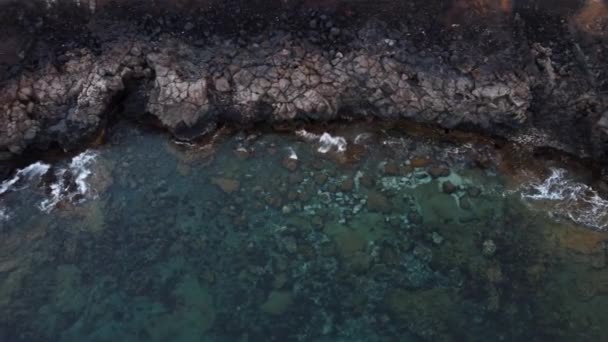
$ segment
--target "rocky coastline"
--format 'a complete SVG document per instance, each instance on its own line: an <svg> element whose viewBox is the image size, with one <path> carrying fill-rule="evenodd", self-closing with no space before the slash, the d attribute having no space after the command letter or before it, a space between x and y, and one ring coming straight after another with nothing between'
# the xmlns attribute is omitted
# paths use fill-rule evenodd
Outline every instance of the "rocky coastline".
<svg viewBox="0 0 608 342"><path fill-rule="evenodd" d="M608 7L601 1L592 16L586 12L587 2L565 1L558 7L541 2L479 1L475 2L413 1L403 5L391 0L376 4L357 1L285 1L247 2L231 1L151 2L146 5L139 1L67 1L1 2L3 17L0 33L0 159L5 162L30 151L54 148L72 150L95 138L111 121L125 118L151 121L165 128L179 140L199 139L223 124L311 122L377 119L385 120L406 119L450 129L463 129L522 142L537 147L550 147L603 163L608 149L608 42L605 37L606 19L602 14Z"/></svg>

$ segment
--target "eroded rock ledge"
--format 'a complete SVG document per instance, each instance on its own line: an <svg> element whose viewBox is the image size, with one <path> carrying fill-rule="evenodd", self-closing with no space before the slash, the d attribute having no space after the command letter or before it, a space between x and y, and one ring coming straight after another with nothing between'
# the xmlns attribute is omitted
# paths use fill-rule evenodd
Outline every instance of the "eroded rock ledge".
<svg viewBox="0 0 608 342"><path fill-rule="evenodd" d="M576 31L571 19L558 14L548 15L544 24L529 23L521 13L501 13L469 27L456 21L431 23L432 14L399 22L332 9L329 13L300 6L267 25L254 25L255 29L240 28L237 32L220 34L215 32L203 15L179 22L163 16L146 16L141 21L100 15L93 16L78 34L88 37L88 42L56 39L55 46L48 46L58 19L42 17L40 27L29 31L36 39L30 40L16 69L0 78L0 153L4 160L32 148L58 146L68 149L78 145L105 125L110 112L121 106L119 115L151 115L175 135L183 139L191 139L205 134L224 122L239 122L352 119L370 117L385 119L407 118L448 128L466 128L550 146L600 159L605 156L608 127L606 41L601 35ZM439 27L424 40L425 29ZM5 34L23 35L24 30Z"/></svg>

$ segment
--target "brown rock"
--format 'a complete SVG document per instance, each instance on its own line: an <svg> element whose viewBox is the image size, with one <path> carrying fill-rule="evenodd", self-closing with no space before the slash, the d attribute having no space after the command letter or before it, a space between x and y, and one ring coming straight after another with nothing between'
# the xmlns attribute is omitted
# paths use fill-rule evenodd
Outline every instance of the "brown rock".
<svg viewBox="0 0 608 342"><path fill-rule="evenodd" d="M323 185L327 181L328 177L326 174L320 173L315 175L315 182L319 185Z"/></svg>
<svg viewBox="0 0 608 342"><path fill-rule="evenodd" d="M420 167L425 167L431 164L431 159L427 157L415 157L410 160L410 165L417 168Z"/></svg>
<svg viewBox="0 0 608 342"><path fill-rule="evenodd" d="M483 155L479 155L479 154L475 156L475 161L474 161L477 167L482 169L486 169L490 168L494 164L492 160L488 157Z"/></svg>
<svg viewBox="0 0 608 342"><path fill-rule="evenodd" d="M394 176L399 175L399 166L396 162L391 160L386 163L384 167L384 172L387 176L388 175Z"/></svg>
<svg viewBox="0 0 608 342"><path fill-rule="evenodd" d="M346 178L340 185L340 190L343 192L349 192L353 189L354 185L354 182L352 178Z"/></svg>
<svg viewBox="0 0 608 342"><path fill-rule="evenodd" d="M435 179L441 177L446 177L450 175L450 171L448 168L439 166L435 166L428 169L428 172L431 177Z"/></svg>
<svg viewBox="0 0 608 342"><path fill-rule="evenodd" d="M349 145L349 146L345 153L341 154L344 158L338 161L342 164L347 164L354 163L361 160L365 155L367 151L364 145L352 144L354 145Z"/></svg>
<svg viewBox="0 0 608 342"><path fill-rule="evenodd" d="M292 158L287 157L283 159L282 164L285 168L292 172L296 170L298 167L298 160L293 158Z"/></svg>
<svg viewBox="0 0 608 342"><path fill-rule="evenodd" d="M392 206L389 200L384 195L379 192L373 190L368 192L367 199L367 205L369 210L378 212L387 213L391 211Z"/></svg>
<svg viewBox="0 0 608 342"><path fill-rule="evenodd" d="M220 177L216 177L212 179L212 183L216 185L223 191L228 194L231 194L239 190L240 186L240 182L238 180L227 178Z"/></svg>
<svg viewBox="0 0 608 342"><path fill-rule="evenodd" d="M360 184L369 189L374 187L375 183L375 181L373 177L367 174L364 174L360 179Z"/></svg>
<svg viewBox="0 0 608 342"><path fill-rule="evenodd" d="M451 194L457 191L458 187L449 181L446 181L442 183L442 188L443 192L447 194Z"/></svg>

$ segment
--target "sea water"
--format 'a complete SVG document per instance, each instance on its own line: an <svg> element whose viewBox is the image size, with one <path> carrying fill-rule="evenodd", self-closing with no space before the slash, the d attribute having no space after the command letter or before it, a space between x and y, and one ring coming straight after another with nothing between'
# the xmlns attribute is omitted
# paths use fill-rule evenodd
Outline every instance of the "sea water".
<svg viewBox="0 0 608 342"><path fill-rule="evenodd" d="M516 168L508 166L508 157L491 142L474 139L447 139L436 134L419 134L399 127L356 125L308 127L290 131L221 131L209 141L196 144L176 143L163 134L121 124L108 135L106 144L54 161L40 161L18 170L0 184L0 341L545 341L608 341L607 201L573 169L532 158Z"/></svg>

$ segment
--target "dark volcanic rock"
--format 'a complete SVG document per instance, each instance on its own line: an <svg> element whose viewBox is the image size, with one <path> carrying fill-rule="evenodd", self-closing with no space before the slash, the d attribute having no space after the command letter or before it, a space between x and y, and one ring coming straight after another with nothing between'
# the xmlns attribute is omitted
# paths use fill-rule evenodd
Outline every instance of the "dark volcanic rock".
<svg viewBox="0 0 608 342"><path fill-rule="evenodd" d="M77 11L69 12L66 6L45 8L11 2L3 4L1 37L0 78L0 151L16 155L27 149L58 145L67 149L96 133L113 110L152 115L162 125L181 139L191 139L207 133L223 122L352 119L373 116L384 119L404 118L451 128L468 128L536 145L546 145L598 158L605 155L608 138L608 108L604 94L608 86L604 31L577 23L578 5L566 1L557 9L539 1L507 8L493 6L449 7L438 1L387 2L375 7L365 2L338 1L310 12L308 2L274 1L249 3L213 0L157 4L133 0L120 2L118 7L99 1L81 1Z"/></svg>

